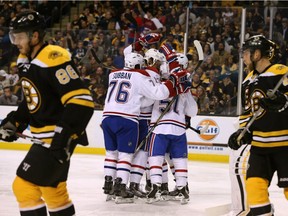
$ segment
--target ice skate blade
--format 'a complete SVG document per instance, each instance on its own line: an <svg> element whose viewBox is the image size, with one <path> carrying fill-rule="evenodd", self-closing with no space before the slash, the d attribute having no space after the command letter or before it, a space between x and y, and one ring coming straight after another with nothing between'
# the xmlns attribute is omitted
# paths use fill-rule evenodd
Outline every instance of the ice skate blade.
<svg viewBox="0 0 288 216"><path fill-rule="evenodd" d="M115 203L118 204L133 203L134 203L134 198L130 198L116 197L115 199Z"/></svg>

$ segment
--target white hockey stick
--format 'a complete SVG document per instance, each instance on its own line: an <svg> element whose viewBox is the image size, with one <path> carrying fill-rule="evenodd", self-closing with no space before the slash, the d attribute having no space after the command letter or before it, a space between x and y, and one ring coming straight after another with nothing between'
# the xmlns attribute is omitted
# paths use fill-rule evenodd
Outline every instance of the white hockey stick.
<svg viewBox="0 0 288 216"><path fill-rule="evenodd" d="M256 119L264 110L261 106L253 115L250 120L247 124L246 126L239 135L237 139L237 142L240 146L240 142L242 138L243 138L245 134L249 129ZM284 79L286 81L288 74L288 72L286 72L278 82L272 91L267 92L267 94L269 98L273 98L274 97L276 92L283 83Z"/></svg>
<svg viewBox="0 0 288 216"><path fill-rule="evenodd" d="M151 127L146 136L141 142L138 146L135 152L135 154L137 153L146 142L147 140L150 136L163 117L170 109L172 105L175 101L177 99L177 95L172 98L172 99L168 104L165 109L158 118L152 127ZM198 56L198 60L199 60L194 70L195 71L199 68L202 63L204 59L204 55L203 50L201 44L198 40L194 40L194 44L197 50Z"/></svg>
<svg viewBox="0 0 288 216"><path fill-rule="evenodd" d="M35 138L32 137L18 132L16 132L16 136L20 138L22 138L30 141L34 144L42 145L43 147L50 148L50 144L48 144L39 139Z"/></svg>

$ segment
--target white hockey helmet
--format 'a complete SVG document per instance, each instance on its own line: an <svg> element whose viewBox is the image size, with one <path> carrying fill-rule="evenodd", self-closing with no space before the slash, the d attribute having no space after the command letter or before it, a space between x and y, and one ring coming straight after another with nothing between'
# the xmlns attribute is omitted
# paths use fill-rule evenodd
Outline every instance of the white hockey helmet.
<svg viewBox="0 0 288 216"><path fill-rule="evenodd" d="M162 62L163 58L162 60L163 57L159 51L153 48L150 49L145 52L144 58L146 65L151 67L154 66L157 61L158 61Z"/></svg>
<svg viewBox="0 0 288 216"><path fill-rule="evenodd" d="M132 53L134 52L130 53L126 55L125 56L124 60L125 64L125 68L134 69L138 69L142 68L143 64L144 64L144 60L142 55L137 53Z"/></svg>
<svg viewBox="0 0 288 216"><path fill-rule="evenodd" d="M187 69L188 67L188 60L187 56L182 53L177 53L177 60L179 64L180 65L181 65L183 69Z"/></svg>

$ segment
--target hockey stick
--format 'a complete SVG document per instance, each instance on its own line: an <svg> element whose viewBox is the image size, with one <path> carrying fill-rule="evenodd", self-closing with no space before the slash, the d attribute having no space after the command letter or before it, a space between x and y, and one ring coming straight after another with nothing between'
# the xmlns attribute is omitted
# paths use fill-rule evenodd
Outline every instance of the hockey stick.
<svg viewBox="0 0 288 216"><path fill-rule="evenodd" d="M48 144L39 139L35 138L32 137L18 132L15 133L17 137L25 139L30 141L34 144L42 145L43 147L50 148L50 144Z"/></svg>
<svg viewBox="0 0 288 216"><path fill-rule="evenodd" d="M209 127L209 123L207 123L203 128L199 129L194 128L190 126L188 128L199 134L202 134L206 132Z"/></svg>
<svg viewBox="0 0 288 216"><path fill-rule="evenodd" d="M110 70L114 70L118 68L116 68L107 66L102 63L98 57L94 49L92 47L90 50L93 57L98 64L102 67L106 68Z"/></svg>
<svg viewBox="0 0 288 216"><path fill-rule="evenodd" d="M136 154L146 142L147 140L150 136L159 123L160 121L163 117L170 109L172 105L176 100L178 97L177 95L172 98L172 99L168 104L165 109L158 118L154 124L150 129L145 137L140 143L137 148L136 147L135 154ZM196 48L198 54L198 58L199 60L194 70L195 71L199 68L202 63L204 59L204 55L203 50L201 44L198 40L194 40L194 44Z"/></svg>
<svg viewBox="0 0 288 216"><path fill-rule="evenodd" d="M264 110L261 106L253 115L248 123L247 123L246 127L242 130L237 139L238 146L239 144L240 146L240 142L242 138L243 138L245 134L249 129L256 119ZM267 92L267 96L270 98L273 98L275 95L275 93L283 83L284 80L287 79L288 75L288 72L286 72L278 82L272 91Z"/></svg>

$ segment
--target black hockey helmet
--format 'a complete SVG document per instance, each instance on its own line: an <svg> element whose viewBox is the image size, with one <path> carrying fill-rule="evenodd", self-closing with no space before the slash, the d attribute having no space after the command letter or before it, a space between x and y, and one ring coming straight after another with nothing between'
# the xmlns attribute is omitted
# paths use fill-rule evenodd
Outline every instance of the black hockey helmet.
<svg viewBox="0 0 288 216"><path fill-rule="evenodd" d="M242 51L244 51L248 49L250 49L251 53L254 53L258 48L261 52L261 54L264 58L265 55L268 59L270 59L274 57L275 43L270 40L266 39L265 36L261 35L254 35L256 36L252 36L245 41L244 42L242 47Z"/></svg>
<svg viewBox="0 0 288 216"><path fill-rule="evenodd" d="M14 19L11 20L9 28L10 30L10 34L24 32L32 32L32 33L36 31L39 32L40 38L44 38L46 25L44 17L39 14L38 12L31 10L25 10L17 15Z"/></svg>

